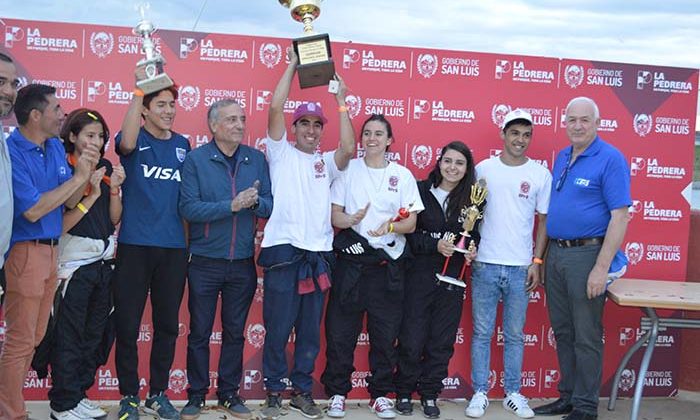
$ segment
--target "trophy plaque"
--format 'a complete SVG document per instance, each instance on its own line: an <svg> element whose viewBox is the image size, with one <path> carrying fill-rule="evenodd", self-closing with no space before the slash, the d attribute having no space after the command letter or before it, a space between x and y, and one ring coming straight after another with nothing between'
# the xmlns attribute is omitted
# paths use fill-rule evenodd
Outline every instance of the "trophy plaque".
<svg viewBox="0 0 700 420"><path fill-rule="evenodd" d="M312 23L320 14L320 5L322 0L278 0L282 6L289 8L293 19L303 23L305 36L293 40L293 48L299 59L297 71L301 88L307 88L326 85L334 78L335 69L332 57L330 42L328 34L314 34Z"/></svg>
<svg viewBox="0 0 700 420"><path fill-rule="evenodd" d="M488 190L484 179L480 179L477 183L471 186L471 193L470 195L471 205L463 209L464 219L462 226L463 231L460 234L461 238L455 246L454 251L464 254L476 252L476 245L473 239L469 239L468 245L466 240L471 237L470 232L474 231L477 220L482 219L484 203ZM465 259L458 277L456 278L446 275L450 257L447 257L441 273L436 273L436 277L438 281L461 287L466 287L466 283L463 279L466 269L469 262ZM449 238L452 243L455 238Z"/></svg>
<svg viewBox="0 0 700 420"><path fill-rule="evenodd" d="M133 28L132 32L136 35L143 37L142 53L146 56L137 63L137 68L143 68L145 72L145 78L137 80L136 84L146 95L169 87L174 85L173 81L163 70L165 60L161 55L156 52L155 45L152 38L152 34L157 30L154 24L147 18L147 14L150 8L150 4L146 2L139 5L138 8L141 18L137 25Z"/></svg>

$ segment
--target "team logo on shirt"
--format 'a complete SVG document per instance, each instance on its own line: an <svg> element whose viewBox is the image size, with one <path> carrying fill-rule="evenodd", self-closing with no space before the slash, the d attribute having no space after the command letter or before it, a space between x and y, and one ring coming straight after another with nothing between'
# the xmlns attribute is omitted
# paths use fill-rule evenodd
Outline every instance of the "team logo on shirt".
<svg viewBox="0 0 700 420"><path fill-rule="evenodd" d="M322 159L315 162L314 165L315 174L315 178L324 178L325 176L325 163Z"/></svg>
<svg viewBox="0 0 700 420"><path fill-rule="evenodd" d="M186 374L182 370L178 369L175 369L170 372L169 381L168 385L169 389L176 393L182 393L186 388L188 383Z"/></svg>
<svg viewBox="0 0 700 420"><path fill-rule="evenodd" d="M438 65L437 55L432 54L420 54L417 59L417 67L418 71L424 78L428 78L432 77L436 73Z"/></svg>
<svg viewBox="0 0 700 420"><path fill-rule="evenodd" d="M177 159L181 162L184 162L186 155L186 149L177 147L175 150Z"/></svg>
<svg viewBox="0 0 700 420"><path fill-rule="evenodd" d="M389 186L388 190L394 192L398 192L398 190L397 186L399 182L399 180L398 176L391 176L389 179Z"/></svg>
<svg viewBox="0 0 700 420"><path fill-rule="evenodd" d="M520 192L519 197L522 198L528 199L529 197L529 192L531 188L531 184L526 181L522 181L520 185Z"/></svg>

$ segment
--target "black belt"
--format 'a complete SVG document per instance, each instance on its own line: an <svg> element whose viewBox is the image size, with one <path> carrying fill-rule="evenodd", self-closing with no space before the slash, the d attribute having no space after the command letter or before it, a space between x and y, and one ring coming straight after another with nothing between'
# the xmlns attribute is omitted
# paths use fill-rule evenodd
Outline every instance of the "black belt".
<svg viewBox="0 0 700 420"><path fill-rule="evenodd" d="M58 246L59 240L60 239L35 239L37 240L32 240L29 242L33 242L38 245L39 244L47 245L52 246Z"/></svg>
<svg viewBox="0 0 700 420"><path fill-rule="evenodd" d="M592 237L590 238L566 239L552 239L558 247L565 248L577 247L581 246L592 245L599 245L603 243L604 237Z"/></svg>

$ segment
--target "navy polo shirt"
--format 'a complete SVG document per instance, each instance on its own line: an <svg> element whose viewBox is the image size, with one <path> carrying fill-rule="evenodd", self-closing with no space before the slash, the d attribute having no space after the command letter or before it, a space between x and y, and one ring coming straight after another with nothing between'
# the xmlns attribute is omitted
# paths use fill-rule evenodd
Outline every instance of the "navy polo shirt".
<svg viewBox="0 0 700 420"><path fill-rule="evenodd" d="M34 223L29 222L22 214L38 203L42 194L55 189L71 178L71 172L65 156L65 150L61 141L57 138L51 138L45 141L43 148L29 141L21 134L20 129L15 129L8 138L7 142L12 164L12 177L14 200L14 212L11 245L18 242L39 239L56 239L60 237L62 232L63 204L57 207Z"/></svg>
<svg viewBox="0 0 700 420"><path fill-rule="evenodd" d="M620 151L597 136L586 150L579 155L573 164L569 165L571 160L572 146L567 147L558 154L553 167L553 176L551 196L547 220L547 233L550 238L563 239L573 239L605 236L611 216L610 211L631 205L629 167L625 158Z"/></svg>

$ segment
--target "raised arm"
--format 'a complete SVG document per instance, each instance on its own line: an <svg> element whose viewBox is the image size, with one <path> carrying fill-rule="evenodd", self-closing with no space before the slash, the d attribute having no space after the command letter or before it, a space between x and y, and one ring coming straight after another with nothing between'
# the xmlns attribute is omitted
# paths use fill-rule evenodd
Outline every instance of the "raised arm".
<svg viewBox="0 0 700 420"><path fill-rule="evenodd" d="M289 59L289 64L279 81L272 96L268 118L268 134L271 139L275 141L281 140L285 130L284 105L288 97L294 75L296 71L296 67L298 63L298 57L291 46L287 51Z"/></svg>
<svg viewBox="0 0 700 420"><path fill-rule="evenodd" d="M340 118L340 146L336 151L334 155L335 163L339 170L344 170L355 151L355 132L346 107L345 99L347 92L347 87L344 81L340 76L336 74L339 84L338 94L336 94L336 98L339 108L343 112L339 112Z"/></svg>

